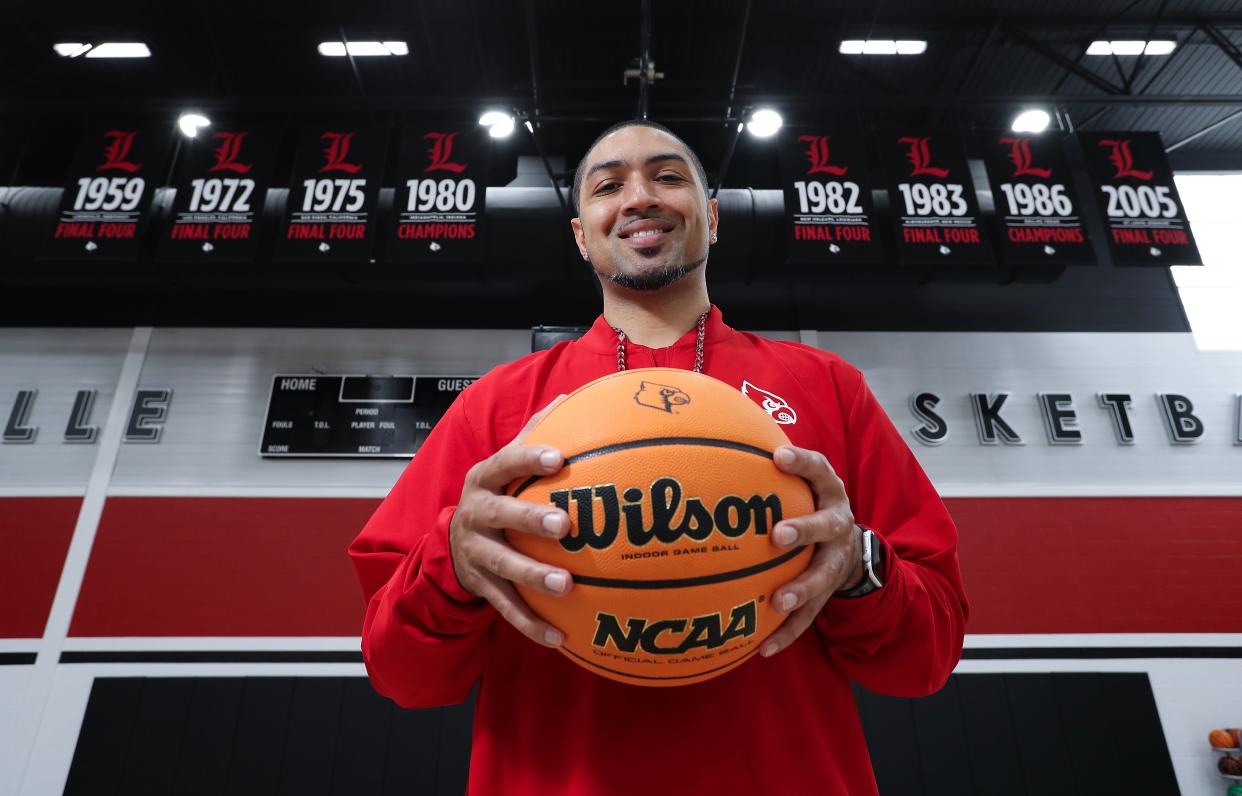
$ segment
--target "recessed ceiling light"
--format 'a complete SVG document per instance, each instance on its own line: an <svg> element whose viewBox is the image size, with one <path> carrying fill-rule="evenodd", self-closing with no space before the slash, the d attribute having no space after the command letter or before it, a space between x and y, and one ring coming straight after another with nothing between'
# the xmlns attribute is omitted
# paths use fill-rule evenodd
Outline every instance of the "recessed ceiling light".
<svg viewBox="0 0 1242 796"><path fill-rule="evenodd" d="M210 126L211 122L207 117L199 113L193 112L182 113L178 120L178 127L183 134L188 137L196 137L199 128L203 127Z"/></svg>
<svg viewBox="0 0 1242 796"><path fill-rule="evenodd" d="M927 42L923 40L889 40L870 39L866 40L844 40L840 42L839 49L840 54L855 55L916 55L924 53L927 48Z"/></svg>
<svg viewBox="0 0 1242 796"><path fill-rule="evenodd" d="M769 109L759 109L752 114L746 126L748 131L756 137L764 138L772 136L779 130L783 123L782 117L776 111Z"/></svg>
<svg viewBox="0 0 1242 796"><path fill-rule="evenodd" d="M92 45L88 43L68 42L54 44L53 48L56 53L62 57L67 57L71 58L80 56L91 49Z"/></svg>
<svg viewBox="0 0 1242 796"><path fill-rule="evenodd" d="M148 47L144 42L105 42L92 46L88 45L89 49L85 51L85 58L147 58L152 55Z"/></svg>
<svg viewBox="0 0 1242 796"><path fill-rule="evenodd" d="M403 41L351 41L347 42L337 41L325 41L318 44L318 51L321 55L331 57L343 57L347 55L355 57L400 56L406 56L409 52L407 43Z"/></svg>
<svg viewBox="0 0 1242 796"><path fill-rule="evenodd" d="M1120 56L1157 55L1168 55L1176 49L1176 42L1171 40L1152 40L1148 41L1138 40L1096 40L1089 45L1086 51L1086 55L1101 56L1115 55Z"/></svg>
<svg viewBox="0 0 1242 796"><path fill-rule="evenodd" d="M503 138L509 136L515 128L515 121L513 116L502 111L493 110L485 112L480 118L479 124L488 128L489 134L492 138Z"/></svg>
<svg viewBox="0 0 1242 796"><path fill-rule="evenodd" d="M1040 133L1047 129L1052 118L1046 111L1039 109L1028 109L1018 114L1012 123L1012 131L1019 132Z"/></svg>

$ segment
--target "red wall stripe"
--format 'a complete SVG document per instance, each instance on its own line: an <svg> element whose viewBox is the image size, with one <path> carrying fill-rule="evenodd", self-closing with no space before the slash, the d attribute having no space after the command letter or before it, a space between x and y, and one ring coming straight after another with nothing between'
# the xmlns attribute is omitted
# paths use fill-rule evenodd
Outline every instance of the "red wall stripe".
<svg viewBox="0 0 1242 796"><path fill-rule="evenodd" d="M1242 632L1242 498L954 498L946 501L961 531L960 557L972 611L969 633L1135 633ZM71 630L74 636L285 636L354 635L360 632L363 604L345 549L378 503L368 499L111 498L106 505Z"/></svg>
<svg viewBox="0 0 1242 796"><path fill-rule="evenodd" d="M81 497L0 497L0 583L4 584L4 596L0 613L0 638L39 638L43 633L82 502Z"/></svg>

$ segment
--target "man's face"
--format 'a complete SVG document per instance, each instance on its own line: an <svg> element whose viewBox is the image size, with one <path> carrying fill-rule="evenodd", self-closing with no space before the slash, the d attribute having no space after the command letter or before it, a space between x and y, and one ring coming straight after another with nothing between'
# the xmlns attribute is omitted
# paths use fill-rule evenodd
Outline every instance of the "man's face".
<svg viewBox="0 0 1242 796"><path fill-rule="evenodd" d="M602 278L632 289L654 290L673 283L705 262L710 239L717 227L717 202L708 199L685 147L673 137L651 127L632 126L618 130L601 140L588 154L581 188L579 216L571 221L579 248Z"/></svg>

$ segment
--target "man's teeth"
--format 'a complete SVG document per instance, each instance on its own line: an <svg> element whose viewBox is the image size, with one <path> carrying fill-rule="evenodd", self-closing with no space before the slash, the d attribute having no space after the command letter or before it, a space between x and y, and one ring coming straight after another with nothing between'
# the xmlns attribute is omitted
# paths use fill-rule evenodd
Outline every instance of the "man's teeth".
<svg viewBox="0 0 1242 796"><path fill-rule="evenodd" d="M630 235L631 239L640 239L653 236L662 233L664 230L652 229L651 230L647 230L636 232Z"/></svg>

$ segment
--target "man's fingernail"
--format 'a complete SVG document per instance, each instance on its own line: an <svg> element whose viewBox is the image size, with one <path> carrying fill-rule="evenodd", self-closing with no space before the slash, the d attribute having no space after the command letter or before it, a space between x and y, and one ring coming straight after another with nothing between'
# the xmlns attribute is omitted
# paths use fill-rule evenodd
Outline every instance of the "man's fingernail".
<svg viewBox="0 0 1242 796"><path fill-rule="evenodd" d="M556 451L550 450L546 450L539 455L540 464L545 467L554 467L560 462L560 456Z"/></svg>
<svg viewBox="0 0 1242 796"><path fill-rule="evenodd" d="M786 611L793 609L797 602L797 597L792 593L787 592L780 597L780 606L781 610Z"/></svg>
<svg viewBox="0 0 1242 796"><path fill-rule="evenodd" d="M548 513L542 519L542 524L546 531L559 536L562 530L562 521L561 516L555 513Z"/></svg>
<svg viewBox="0 0 1242 796"><path fill-rule="evenodd" d="M774 641L764 646L761 651L761 656L766 658L772 656L777 651L778 647Z"/></svg>
<svg viewBox="0 0 1242 796"><path fill-rule="evenodd" d="M563 638L561 633L554 629L545 630L544 638L546 643L553 646L560 646L563 642Z"/></svg>
<svg viewBox="0 0 1242 796"><path fill-rule="evenodd" d="M558 572L552 572L544 576L544 584L550 590L559 593L565 590L567 583L567 577L564 573Z"/></svg>
<svg viewBox="0 0 1242 796"><path fill-rule="evenodd" d="M793 464L795 460L795 454L787 448L781 448L776 451L775 455L778 462L783 465L788 466Z"/></svg>
<svg viewBox="0 0 1242 796"><path fill-rule="evenodd" d="M792 527L785 525L777 527L774 531L774 538L779 545L786 546L792 545L797 540L797 533Z"/></svg>

